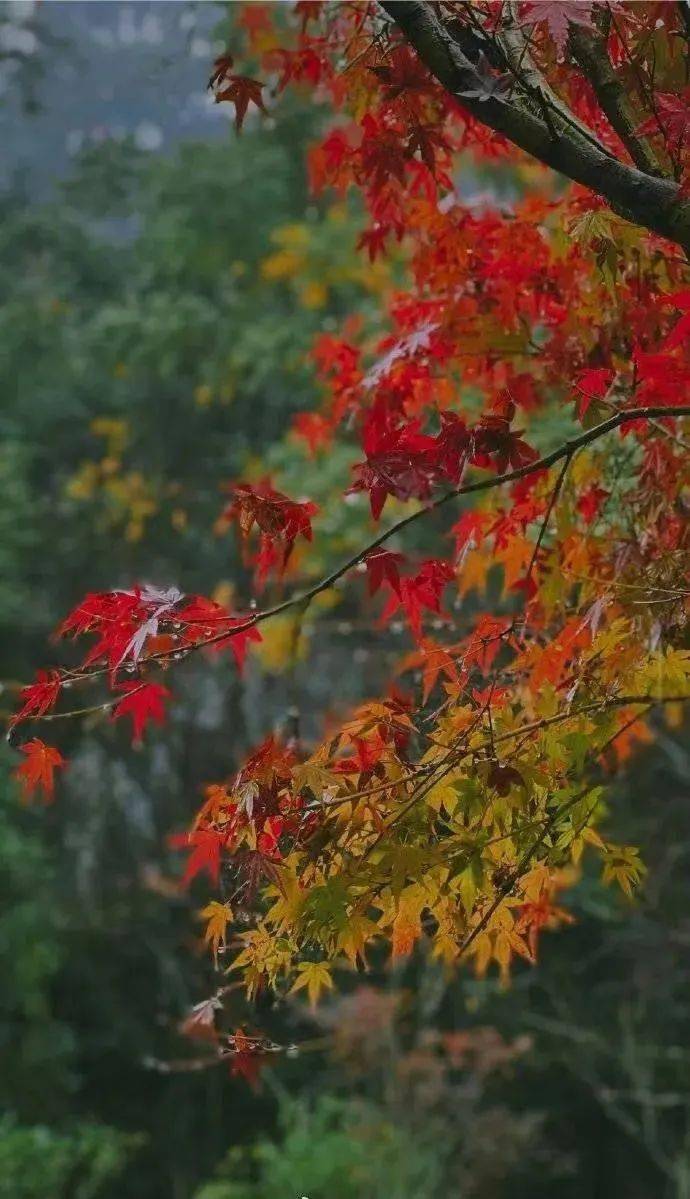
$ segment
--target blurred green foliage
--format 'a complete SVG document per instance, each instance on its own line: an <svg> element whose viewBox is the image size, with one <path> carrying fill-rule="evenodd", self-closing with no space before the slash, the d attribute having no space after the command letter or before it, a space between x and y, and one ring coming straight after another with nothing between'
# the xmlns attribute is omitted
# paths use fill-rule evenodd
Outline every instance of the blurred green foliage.
<svg viewBox="0 0 690 1199"><path fill-rule="evenodd" d="M146 1059L181 1055L175 1022L214 985L207 958L196 954L194 906L172 886L165 834L186 823L201 783L224 774L237 755L283 717L296 683L312 722L330 705L375 689L391 648L379 630L358 631L358 658L347 635L323 623L297 681L250 671L242 685L225 662L194 665L181 676L170 728L138 754L107 720L64 731L74 766L53 809L28 813L18 807L11 784L0 787L0 1104L0 1197L16 1199L297 1199L425 1199L441 1195L497 1199L690 1197L688 878L690 763L682 733L663 729L614 798L612 818L621 840L648 845L649 885L636 908L616 902L585 876L574 896L577 926L543 940L538 968L518 970L511 992L464 977L452 983L417 957L396 976L374 962L371 976L384 996L394 983L411 995L415 1025L358 1073L347 1056L332 1063L324 1052L279 1062L284 1093L254 1092L222 1071L161 1074L146 1067ZM304 356L316 332L333 330L352 307L374 323L379 277L365 277L354 249L356 214L341 204L332 212L307 195L302 159L319 117L312 108L282 102L273 127L262 123L230 142L185 145L167 155L143 155L128 141L89 148L54 198L41 202L18 187L0 200L0 634L3 640L3 708L51 652L47 634L85 590L143 579L210 593L219 581L238 580L239 602L246 584L232 541L214 536L223 480L268 469L290 495L309 494L325 504L317 525L331 555L347 557L367 521L366 502L332 500L348 476L351 451L342 447L311 459L285 434L292 413L315 405L314 379ZM512 1069L487 1083L461 1070L457 1090L409 1099L399 1081L429 1031L470 1029L479 1023L534 1042ZM265 1001L254 1019L280 1041L314 1032L304 1012ZM372 1033L365 1012L356 1028L355 1046ZM344 599L335 623L354 617ZM238 1024L248 1015L234 995Z"/></svg>
<svg viewBox="0 0 690 1199"><path fill-rule="evenodd" d="M296 1181L306 1196L328 1196L332 1199L436 1199L443 1179L443 1154L436 1143L411 1142L403 1129L382 1120L380 1110L356 1105L324 1095L312 1109L299 1102L284 1101L280 1111L280 1136L278 1140L260 1139L248 1150L231 1152L219 1171L220 1179L201 1188L195 1199L280 1199L294 1192ZM237 1181L245 1171L253 1169L254 1180Z"/></svg>
<svg viewBox="0 0 690 1199"><path fill-rule="evenodd" d="M58 1133L46 1127L20 1128L5 1120L0 1123L0 1199L79 1199L93 1199L101 1193L103 1184L120 1173L131 1151L137 1146L139 1138L117 1133L111 1129L87 1125L77 1125L70 1132Z"/></svg>

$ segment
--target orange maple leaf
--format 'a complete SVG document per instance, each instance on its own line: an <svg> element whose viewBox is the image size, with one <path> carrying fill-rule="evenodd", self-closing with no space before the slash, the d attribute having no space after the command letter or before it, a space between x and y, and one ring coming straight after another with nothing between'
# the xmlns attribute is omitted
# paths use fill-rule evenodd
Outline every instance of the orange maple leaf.
<svg viewBox="0 0 690 1199"><path fill-rule="evenodd" d="M65 767L66 761L56 748L46 745L41 739L35 738L20 746L20 751L26 755L26 759L13 772L20 783L24 800L28 801L36 790L42 790L45 803L52 802L54 790L54 769Z"/></svg>

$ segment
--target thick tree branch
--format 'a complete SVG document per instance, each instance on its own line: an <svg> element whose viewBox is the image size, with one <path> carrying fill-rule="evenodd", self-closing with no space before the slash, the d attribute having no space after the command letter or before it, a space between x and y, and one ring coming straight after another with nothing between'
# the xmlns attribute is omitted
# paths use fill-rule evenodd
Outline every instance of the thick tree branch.
<svg viewBox="0 0 690 1199"><path fill-rule="evenodd" d="M429 3L419 0L382 0L382 5L438 81L477 119L541 162L602 196L614 211L625 218L678 244L690 253L690 202L679 200L679 185L671 180L657 178L619 161L600 149L565 120L554 114L551 127L519 100L502 100L492 96L481 100L461 95L464 90L481 89L481 77Z"/></svg>
<svg viewBox="0 0 690 1199"><path fill-rule="evenodd" d="M529 40L519 19L518 4L513 0L507 0L502 31L496 35L497 42L504 51L509 68L541 106L548 108L549 116L553 112L564 121L566 125L573 129L602 153L615 160L615 155L602 144L592 130L576 116L558 95L552 89L534 61L529 48Z"/></svg>
<svg viewBox="0 0 690 1199"><path fill-rule="evenodd" d="M685 35L685 40L690 44L690 4L688 4L687 0L679 0L678 6Z"/></svg>
<svg viewBox="0 0 690 1199"><path fill-rule="evenodd" d="M569 46L576 60L591 84L601 108L609 122L624 144L636 166L647 174L661 177L663 171L647 139L637 135L635 131L640 122L631 104L626 90L611 64L604 40L598 35L589 33L583 26L573 24L570 28Z"/></svg>
<svg viewBox="0 0 690 1199"><path fill-rule="evenodd" d="M537 67L529 51L529 40L518 20L514 1L505 4L505 19L500 34L488 35L483 29L470 3L465 8L469 24L456 20L448 26L454 40L468 60L474 65L478 52L482 50L487 59L497 70L506 71L514 77L524 94L521 102L539 119L543 119L553 137L557 135L554 118L559 118L605 154L615 160L615 155L604 146L595 135L568 107L553 90Z"/></svg>

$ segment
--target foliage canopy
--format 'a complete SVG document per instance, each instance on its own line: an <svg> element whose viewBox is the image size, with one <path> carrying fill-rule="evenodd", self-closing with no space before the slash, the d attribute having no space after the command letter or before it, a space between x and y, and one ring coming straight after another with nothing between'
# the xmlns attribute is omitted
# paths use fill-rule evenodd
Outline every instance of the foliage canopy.
<svg viewBox="0 0 690 1199"><path fill-rule="evenodd" d="M296 4L294 15L258 3L242 9L247 72L226 53L210 76L217 101L234 104L237 128L267 106L267 89L304 88L333 110L333 122L308 155L312 187L361 205L360 251L372 264L392 262L374 307L344 313L340 329L319 334L311 351L322 403L294 418L294 433L315 461L345 468L325 498L285 493L263 468L231 481L217 528L238 530L246 571L230 602L144 581L87 594L66 617L58 633L87 648L74 665L44 671L25 687L10 729L100 711L127 723L137 741L168 715L174 664L200 652L227 656L239 672L274 622L290 617L291 654L334 601L409 639L390 690L348 712L330 713L319 742L307 745L296 721L286 736L269 735L244 761L209 786L192 826L175 843L188 851L185 881L202 875L216 890L206 906L207 941L220 970L240 973L251 996L266 987L305 992L311 1004L332 987L334 967L362 964L381 940L401 959L421 940L449 967L466 958L506 980L514 957L534 961L541 931L570 919L561 897L585 850L601 860L603 878L630 894L645 872L637 847L614 843L606 833L606 781L662 717L673 722L690 692L688 610L688 330L690 326L687 84L690 36L684 5L582 3ZM245 1072L271 1044L215 1028L224 985L191 1016L187 1028ZM21 744L20 782L49 799L64 756L32 731ZM363 538L343 562L329 550L332 512L347 502ZM263 270L290 280L300 247L287 235ZM518 192L503 199L492 181L509 166ZM217 295L191 309L212 327ZM172 328L165 362L178 363L179 337ZM318 278L304 302L319 307ZM355 452L337 458L341 441Z"/></svg>

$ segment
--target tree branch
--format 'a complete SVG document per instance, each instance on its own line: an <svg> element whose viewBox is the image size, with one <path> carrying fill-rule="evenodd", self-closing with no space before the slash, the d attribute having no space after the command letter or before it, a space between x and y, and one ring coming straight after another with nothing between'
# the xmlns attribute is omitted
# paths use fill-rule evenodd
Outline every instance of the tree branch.
<svg viewBox="0 0 690 1199"><path fill-rule="evenodd" d="M616 156L601 143L592 130L577 117L551 88L537 67L529 51L529 39L517 19L514 0L508 0L503 9L507 16L500 34L489 35L483 28L470 2L463 5L468 24L458 19L448 24L448 30L466 58L474 65L481 51L496 70L510 72L524 93L523 102L532 114L544 120L553 139L558 137L553 116L560 117L565 124L572 127L601 152L615 160Z"/></svg>
<svg viewBox="0 0 690 1199"><path fill-rule="evenodd" d="M518 100L507 101L491 96L481 100L461 95L464 90L481 89L481 76L426 0L381 0L382 6L435 77L477 119L541 162L602 196L614 211L625 218L678 244L690 254L690 201L679 201L679 185L671 180L658 178L621 162L599 148L555 112L552 119L557 131L556 138L545 122Z"/></svg>
<svg viewBox="0 0 690 1199"><path fill-rule="evenodd" d="M505 10L506 14L500 34L496 34L496 40L503 51L510 69L530 94L534 95L538 102L559 117L599 151L616 161L616 156L599 140L591 129L579 119L552 89L534 61L529 48L529 40L519 20L518 7L514 0L508 0Z"/></svg>
<svg viewBox="0 0 690 1199"><path fill-rule="evenodd" d="M460 496L492 489L510 482L515 482L530 475L547 469L564 459L570 459L574 453L624 424L637 420L649 420L655 418L676 418L690 415L690 405L680 407L651 406L620 411L606 420L566 442L555 450L523 467L461 485L407 516L402 518L380 534L344 563L309 589L291 596L270 608L259 611L229 633L223 632L203 643L199 643L198 648L227 639L299 604L303 604L334 585L337 581L357 565L370 553L403 529ZM169 658L171 653L163 651L151 657Z"/></svg>
<svg viewBox="0 0 690 1199"><path fill-rule="evenodd" d="M520 859L504 885L500 888L495 898L479 920L469 931L459 948L458 958L462 957L490 922L492 917L525 873L539 849L560 818L587 794L587 789L574 796L549 816L539 834ZM637 716L622 728L618 730L609 738L608 742L596 752L599 757L628 726L640 718ZM648 697L626 697L633 704L642 704L651 707L664 701ZM617 703L625 702L624 696Z"/></svg>
<svg viewBox="0 0 690 1199"><path fill-rule="evenodd" d="M570 28L569 46L577 62L591 84L601 108L609 122L624 144L636 166L648 175L661 177L664 173L647 139L636 135L635 130L640 122L636 115L625 88L611 65L603 38L588 32L583 26L572 24Z"/></svg>
<svg viewBox="0 0 690 1199"><path fill-rule="evenodd" d="M273 606L256 612L230 630L225 629L210 637L191 646L159 651L141 659L141 666L149 663L174 661L220 642L228 642L235 636L291 608L306 604L318 595L332 587L370 553L405 528L461 496L492 489L547 469L564 460L569 461L575 452L629 422L640 420L650 421L656 418L677 418L690 416L690 405L671 408L667 406L649 406L619 411L601 423L564 443L560 447L523 467L463 484L396 522L380 534L350 558L308 589L293 594ZM71 683L85 681L110 673L110 667L104 666L86 670L74 670L65 676Z"/></svg>

